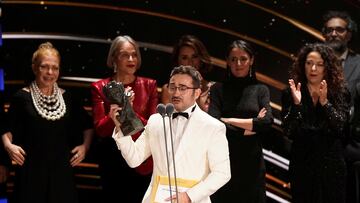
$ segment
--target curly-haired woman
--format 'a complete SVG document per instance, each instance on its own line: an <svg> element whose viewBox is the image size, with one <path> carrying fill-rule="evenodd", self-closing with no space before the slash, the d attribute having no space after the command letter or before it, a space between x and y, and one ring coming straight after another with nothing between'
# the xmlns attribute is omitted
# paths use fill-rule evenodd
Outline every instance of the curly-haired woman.
<svg viewBox="0 0 360 203"><path fill-rule="evenodd" d="M293 140L291 154L290 167L291 183L293 202L298 203L298 202L337 203L345 202L346 167L343 155L343 145L346 135L345 130L347 125L348 117L350 96L344 84L344 79L340 63L338 59L331 48L323 44L306 44L300 51L294 64L289 81L290 88L284 91L282 99L282 112L284 129L286 134Z"/></svg>

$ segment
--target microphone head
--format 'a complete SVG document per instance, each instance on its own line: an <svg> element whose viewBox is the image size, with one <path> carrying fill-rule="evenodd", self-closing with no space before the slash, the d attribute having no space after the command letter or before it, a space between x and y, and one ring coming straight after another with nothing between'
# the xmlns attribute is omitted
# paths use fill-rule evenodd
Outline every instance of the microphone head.
<svg viewBox="0 0 360 203"><path fill-rule="evenodd" d="M166 114L170 117L174 111L174 105L172 103L168 103L166 106Z"/></svg>
<svg viewBox="0 0 360 203"><path fill-rule="evenodd" d="M157 113L159 113L163 118L165 116L166 112L166 108L164 104L161 103L157 105L157 109L156 107Z"/></svg>

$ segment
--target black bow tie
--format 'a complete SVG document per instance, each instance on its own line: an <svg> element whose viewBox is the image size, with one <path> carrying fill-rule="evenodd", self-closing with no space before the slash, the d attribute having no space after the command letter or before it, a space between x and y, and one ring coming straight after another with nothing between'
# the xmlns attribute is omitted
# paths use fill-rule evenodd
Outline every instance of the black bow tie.
<svg viewBox="0 0 360 203"><path fill-rule="evenodd" d="M172 118L174 119L179 116L182 116L186 118L187 120L189 116L188 113L184 112L175 112L174 114L173 112L173 117Z"/></svg>

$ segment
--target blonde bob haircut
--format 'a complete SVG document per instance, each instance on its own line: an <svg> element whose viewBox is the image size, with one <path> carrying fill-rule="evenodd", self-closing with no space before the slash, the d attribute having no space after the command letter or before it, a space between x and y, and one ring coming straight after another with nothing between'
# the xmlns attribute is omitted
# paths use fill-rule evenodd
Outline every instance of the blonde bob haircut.
<svg viewBox="0 0 360 203"><path fill-rule="evenodd" d="M141 65L141 56L139 47L134 39L133 40L130 36L124 35L123 36L119 36L114 39L111 44L107 59L107 66L110 68L115 68L114 66L114 62L118 53L118 52L123 46L125 42L128 42L134 46L136 51L138 63L136 69L139 69Z"/></svg>

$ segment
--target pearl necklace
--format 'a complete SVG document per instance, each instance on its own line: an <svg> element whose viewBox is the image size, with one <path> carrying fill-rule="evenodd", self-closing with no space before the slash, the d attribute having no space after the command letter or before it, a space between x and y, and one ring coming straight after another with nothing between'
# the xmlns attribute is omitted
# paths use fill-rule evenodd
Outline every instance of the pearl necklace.
<svg viewBox="0 0 360 203"><path fill-rule="evenodd" d="M65 115L66 111L66 106L60 89L57 85L57 83L54 84L53 90L53 94L49 96L43 94L40 90L35 81L31 83L30 87L30 91L32 98L33 103L37 112L41 115L40 116L48 120L53 121L58 120Z"/></svg>

